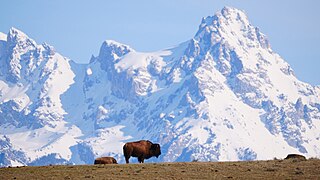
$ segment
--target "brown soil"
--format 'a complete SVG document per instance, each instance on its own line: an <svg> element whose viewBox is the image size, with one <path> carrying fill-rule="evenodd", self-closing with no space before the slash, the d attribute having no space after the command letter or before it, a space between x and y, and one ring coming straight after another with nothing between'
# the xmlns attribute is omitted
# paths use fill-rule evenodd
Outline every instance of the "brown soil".
<svg viewBox="0 0 320 180"><path fill-rule="evenodd" d="M36 167L32 166L24 167L14 167L0 168L0 180L11 179L320 179L320 159L313 159L304 161L292 159L291 160L250 161L248 162L199 162L177 163L156 163L134 164L100 165L76 165L46 166Z"/></svg>

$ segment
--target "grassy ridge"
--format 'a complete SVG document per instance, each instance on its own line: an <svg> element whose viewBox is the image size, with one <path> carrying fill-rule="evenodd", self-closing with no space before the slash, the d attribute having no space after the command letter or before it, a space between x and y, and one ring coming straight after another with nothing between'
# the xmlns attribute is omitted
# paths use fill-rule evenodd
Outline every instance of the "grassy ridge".
<svg viewBox="0 0 320 180"><path fill-rule="evenodd" d="M0 179L142 179L140 178L149 179L229 179L233 178L240 179L256 178L267 179L320 179L320 160L315 159L305 161L285 160L238 162L199 162L177 163L124 164L112 165L81 165L69 166L65 165L55 166L22 167L0 168Z"/></svg>

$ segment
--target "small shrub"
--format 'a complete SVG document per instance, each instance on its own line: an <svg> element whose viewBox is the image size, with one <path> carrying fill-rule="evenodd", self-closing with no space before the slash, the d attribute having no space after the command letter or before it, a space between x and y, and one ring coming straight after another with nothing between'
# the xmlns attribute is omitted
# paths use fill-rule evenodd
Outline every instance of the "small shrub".
<svg viewBox="0 0 320 180"><path fill-rule="evenodd" d="M312 157L307 160L320 160L320 159L316 157Z"/></svg>

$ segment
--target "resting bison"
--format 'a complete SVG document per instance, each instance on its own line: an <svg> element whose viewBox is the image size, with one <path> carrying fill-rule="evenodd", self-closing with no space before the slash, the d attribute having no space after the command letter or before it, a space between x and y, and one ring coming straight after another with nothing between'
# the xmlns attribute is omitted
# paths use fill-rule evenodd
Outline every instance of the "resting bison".
<svg viewBox="0 0 320 180"><path fill-rule="evenodd" d="M297 154L288 154L286 158L284 159L289 159L302 160L306 160L305 156Z"/></svg>
<svg viewBox="0 0 320 180"><path fill-rule="evenodd" d="M94 164L118 164L116 160L117 159L115 159L112 157L102 157L95 159Z"/></svg>
<svg viewBox="0 0 320 180"><path fill-rule="evenodd" d="M144 163L144 159L148 159L151 157L155 156L158 158L159 155L161 155L160 145L158 144L153 144L152 142L144 140L140 140L142 141L132 142L130 142L126 143L123 147L123 152L125 157L126 163L129 163L129 159L132 155L132 157L137 157L139 162L140 163Z"/></svg>

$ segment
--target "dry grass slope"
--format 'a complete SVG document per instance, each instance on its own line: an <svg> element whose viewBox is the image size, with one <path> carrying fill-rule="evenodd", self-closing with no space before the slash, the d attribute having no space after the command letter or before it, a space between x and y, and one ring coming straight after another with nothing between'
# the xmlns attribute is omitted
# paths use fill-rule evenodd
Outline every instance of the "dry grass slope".
<svg viewBox="0 0 320 180"><path fill-rule="evenodd" d="M310 159L305 161L290 159L292 160L249 161L251 162L200 162L178 163L161 163L157 164L153 163L140 164L96 165L58 166L24 167L4 168L0 168L0 179L142 179L222 179L277 179L320 179L320 159Z"/></svg>

